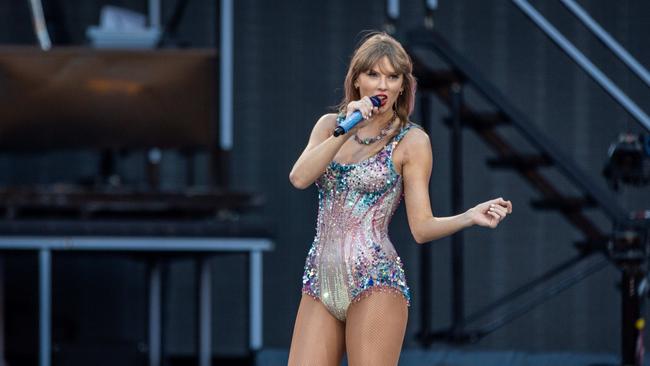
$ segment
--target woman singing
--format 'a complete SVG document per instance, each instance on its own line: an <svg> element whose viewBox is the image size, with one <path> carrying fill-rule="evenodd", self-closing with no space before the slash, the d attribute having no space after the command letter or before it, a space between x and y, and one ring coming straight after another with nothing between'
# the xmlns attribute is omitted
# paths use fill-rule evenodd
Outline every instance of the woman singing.
<svg viewBox="0 0 650 366"><path fill-rule="evenodd" d="M400 43L385 33L373 33L364 40L354 53L345 80L345 96L339 107L338 114L326 114L316 122L306 147L290 171L290 181L296 188L303 189L316 182L319 194L319 205L315 239L307 256L303 279L302 296L295 324L289 358L289 365L339 365L345 351L351 366L372 365L397 365L407 322L410 297L402 263L389 238L387 231L391 218L403 194L410 229L417 243L424 243L447 236L474 224L494 228L513 210L510 202L499 198L482 203L457 216L447 217L434 217L430 206L429 183L432 166L432 152L428 135L408 119L413 109L416 83L412 73L412 62ZM357 110L362 114L363 120L343 136L334 137L333 131L340 122ZM375 95L381 102L375 107L371 99Z"/></svg>

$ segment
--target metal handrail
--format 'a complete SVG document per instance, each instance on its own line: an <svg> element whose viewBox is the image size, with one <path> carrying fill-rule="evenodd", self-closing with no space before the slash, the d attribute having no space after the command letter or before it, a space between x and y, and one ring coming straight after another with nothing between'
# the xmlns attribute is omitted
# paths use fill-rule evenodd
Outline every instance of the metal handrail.
<svg viewBox="0 0 650 366"><path fill-rule="evenodd" d="M650 73L638 61L592 18L589 15L582 7L572 0L560 0L564 6L568 9L590 30L623 62L650 88Z"/></svg>
<svg viewBox="0 0 650 366"><path fill-rule="evenodd" d="M597 67L537 11L534 7L524 0L511 0L516 5L552 40L566 53L611 96L632 116L647 130L650 131L650 117L635 103Z"/></svg>

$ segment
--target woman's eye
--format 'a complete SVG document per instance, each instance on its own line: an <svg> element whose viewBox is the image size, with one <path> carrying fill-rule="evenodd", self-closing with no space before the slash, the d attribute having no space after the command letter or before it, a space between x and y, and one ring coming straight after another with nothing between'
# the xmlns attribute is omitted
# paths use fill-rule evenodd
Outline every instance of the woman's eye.
<svg viewBox="0 0 650 366"><path fill-rule="evenodd" d="M368 76L373 77L377 76L377 73L373 71L368 71L367 74Z"/></svg>
<svg viewBox="0 0 650 366"><path fill-rule="evenodd" d="M399 77L399 75L390 75L390 78L394 80L398 79Z"/></svg>

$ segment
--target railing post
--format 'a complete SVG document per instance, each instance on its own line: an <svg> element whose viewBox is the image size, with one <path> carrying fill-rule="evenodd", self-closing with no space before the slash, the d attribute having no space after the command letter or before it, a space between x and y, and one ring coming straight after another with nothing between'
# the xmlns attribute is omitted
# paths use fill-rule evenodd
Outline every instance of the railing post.
<svg viewBox="0 0 650 366"><path fill-rule="evenodd" d="M51 276L51 253L50 249L43 248L39 250L39 366L51 366Z"/></svg>
<svg viewBox="0 0 650 366"><path fill-rule="evenodd" d="M452 163L451 168L452 214L456 215L461 212L463 207L462 140L461 111L462 99L462 86L456 82L451 88L451 106L452 120L451 143L451 151ZM461 230L453 235L451 239L452 267L452 334L455 334L462 330L464 319L464 287L463 248L463 235Z"/></svg>
<svg viewBox="0 0 650 366"><path fill-rule="evenodd" d="M431 310L433 306L431 284L433 278L432 253L432 246L428 244L420 246L419 264L420 274L420 291L419 295L420 311L420 329L418 336L420 342L422 346L427 347L431 346L433 339L433 335L431 314ZM429 132L432 131L432 123L430 114L431 102L430 96L426 93L420 93L419 103L420 113L420 117L423 125Z"/></svg>
<svg viewBox="0 0 650 366"><path fill-rule="evenodd" d="M610 256L621 270L622 277L620 286L621 294L621 360L623 366L643 366L644 349L643 334L645 330L644 305L648 290L647 268L648 264L648 229L640 229L622 228L614 233L613 244L610 248Z"/></svg>

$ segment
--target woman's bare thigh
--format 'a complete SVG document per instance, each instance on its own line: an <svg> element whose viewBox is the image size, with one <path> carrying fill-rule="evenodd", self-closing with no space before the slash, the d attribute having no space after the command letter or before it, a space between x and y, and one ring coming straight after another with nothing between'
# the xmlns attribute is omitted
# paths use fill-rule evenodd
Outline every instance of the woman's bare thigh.
<svg viewBox="0 0 650 366"><path fill-rule="evenodd" d="M322 303L303 293L296 318L289 356L288 366L339 366L345 349L345 324L332 316Z"/></svg>
<svg viewBox="0 0 650 366"><path fill-rule="evenodd" d="M346 345L348 361L350 366L372 365L377 366L394 366L398 363L408 318L408 309L406 299L397 291L380 291L374 290L368 296L352 304L348 309L346 327Z"/></svg>

